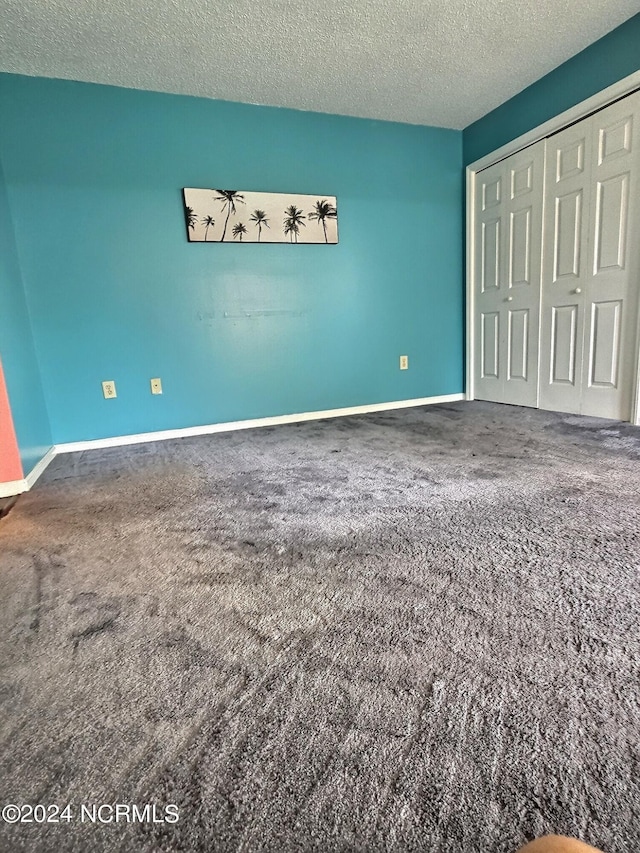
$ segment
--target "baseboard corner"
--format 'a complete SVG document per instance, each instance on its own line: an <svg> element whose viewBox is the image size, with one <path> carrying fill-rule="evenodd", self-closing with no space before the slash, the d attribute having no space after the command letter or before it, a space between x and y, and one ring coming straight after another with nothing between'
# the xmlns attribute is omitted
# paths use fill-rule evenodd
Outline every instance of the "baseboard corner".
<svg viewBox="0 0 640 853"><path fill-rule="evenodd" d="M26 487L25 491L33 487L39 478L57 454L57 450L55 445L53 445L34 467L25 478Z"/></svg>

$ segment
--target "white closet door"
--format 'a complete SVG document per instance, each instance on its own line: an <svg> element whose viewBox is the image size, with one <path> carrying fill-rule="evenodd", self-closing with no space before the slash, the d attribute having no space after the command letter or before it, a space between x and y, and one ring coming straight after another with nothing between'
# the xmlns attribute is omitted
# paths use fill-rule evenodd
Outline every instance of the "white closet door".
<svg viewBox="0 0 640 853"><path fill-rule="evenodd" d="M536 407L538 400L538 350L544 143L538 143L479 173L476 177L475 245L475 396L479 399Z"/></svg>
<svg viewBox="0 0 640 853"><path fill-rule="evenodd" d="M592 116L592 162L591 239L585 296L585 339L582 372L582 412L590 415L630 420L635 370L635 345L638 298L640 245L638 241L640 177L640 94L636 93Z"/></svg>
<svg viewBox="0 0 640 853"><path fill-rule="evenodd" d="M475 397L502 403L504 379L501 339L502 335L501 315L505 296L504 287L503 205L504 185L504 167L501 162L477 174L476 179L475 254L475 313L474 318L475 330Z"/></svg>
<svg viewBox="0 0 640 853"><path fill-rule="evenodd" d="M508 222L507 265L506 356L505 379L505 402L534 407L538 405L539 316L540 298L544 144L540 142L506 159L508 190L507 216Z"/></svg>
<svg viewBox="0 0 640 853"><path fill-rule="evenodd" d="M542 288L540 375L540 407L546 409L579 413L581 408L581 373L584 324L584 293L586 282L590 169L590 129L588 120L572 126L548 139L546 148L545 183L544 249Z"/></svg>
<svg viewBox="0 0 640 853"><path fill-rule="evenodd" d="M627 420L631 417L632 388L634 371L638 278L638 245L632 240L631 223L638 223L640 96L636 93L547 139L541 334L540 404L542 408Z"/></svg>

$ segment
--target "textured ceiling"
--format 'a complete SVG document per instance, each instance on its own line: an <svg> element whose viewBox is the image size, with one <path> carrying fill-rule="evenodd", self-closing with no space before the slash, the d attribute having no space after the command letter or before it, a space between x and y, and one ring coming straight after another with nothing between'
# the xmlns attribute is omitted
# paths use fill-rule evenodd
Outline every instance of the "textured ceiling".
<svg viewBox="0 0 640 853"><path fill-rule="evenodd" d="M73 79L143 89L462 129L639 11L639 0L429 0L319 0L305 3L292 0L236 0L232 2L195 0L0 0L0 71Z"/></svg>

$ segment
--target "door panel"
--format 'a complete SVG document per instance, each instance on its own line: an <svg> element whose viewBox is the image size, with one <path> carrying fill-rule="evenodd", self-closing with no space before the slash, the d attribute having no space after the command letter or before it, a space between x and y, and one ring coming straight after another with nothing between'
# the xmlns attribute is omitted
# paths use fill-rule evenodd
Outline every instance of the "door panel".
<svg viewBox="0 0 640 853"><path fill-rule="evenodd" d="M547 409L577 413L581 405L581 391L578 373L582 363L584 319L583 306L587 262L588 218L585 214L588 204L589 181L588 160L589 130L582 122L546 139L546 174L542 272L540 368L540 407Z"/></svg>
<svg viewBox="0 0 640 853"><path fill-rule="evenodd" d="M481 185L482 210L485 211L499 206L501 199L502 174L494 175L492 172ZM487 170L489 173L491 170Z"/></svg>
<svg viewBox="0 0 640 853"><path fill-rule="evenodd" d="M537 386L543 170L544 144L541 142L477 174L476 179L475 244L474 263L476 287L475 298L475 363L474 390L476 398L536 407L538 399Z"/></svg>
<svg viewBox="0 0 640 853"><path fill-rule="evenodd" d="M606 120L599 122L598 141L598 166L617 157L623 157L631 152L631 144L633 120L633 116L627 115L624 118L611 124L606 124Z"/></svg>
<svg viewBox="0 0 640 853"><path fill-rule="evenodd" d="M575 369L577 352L578 305L552 306L551 360L551 374L549 378L549 385L566 385L575 386Z"/></svg>
<svg viewBox="0 0 640 853"><path fill-rule="evenodd" d="M599 181L597 185L596 218L595 232L596 240L596 246L594 268L596 274L608 269L623 269L626 252L626 239L628 224L627 220L629 211L628 198L628 189L630 176L628 172L613 177L605 181Z"/></svg>
<svg viewBox="0 0 640 853"><path fill-rule="evenodd" d="M476 284L474 330L475 345L474 362L475 366L474 381L476 397L498 402L502 402L503 378L501 368L500 314L504 298L503 294L505 253L502 237L503 232L502 191L504 176L503 164L497 164L476 175L475 256L474 263Z"/></svg>
<svg viewBox="0 0 640 853"><path fill-rule="evenodd" d="M582 413L625 420L630 420L636 362L636 340L638 301L638 289L640 285L640 247L632 235L638 233L640 209L639 201L640 189L640 93L636 93L615 103L591 117L593 146L592 167L592 208L590 242L590 259L584 300L586 355L582 368Z"/></svg>
<svg viewBox="0 0 640 853"><path fill-rule="evenodd" d="M509 311L508 349L508 379L513 380L519 380L526 381L528 377L529 347L529 309Z"/></svg>
<svg viewBox="0 0 640 853"><path fill-rule="evenodd" d="M554 263L553 282L563 278L579 279L581 268L581 252L583 245L582 222L583 190L579 189L565 195L555 196L555 208L556 212L553 237L554 243Z"/></svg>
<svg viewBox="0 0 640 853"><path fill-rule="evenodd" d="M617 302L594 303L592 307L591 337L589 351L589 385L613 388L618 388L618 367L620 326L622 303Z"/></svg>
<svg viewBox="0 0 640 853"><path fill-rule="evenodd" d="M587 138L583 131L579 131L578 136L574 133L569 133L566 143L558 136L558 141L556 145L555 154L556 169L555 174L555 183L560 183L571 178L579 177L584 172L585 156L585 151L587 144Z"/></svg>
<svg viewBox="0 0 640 853"><path fill-rule="evenodd" d="M482 379L498 379L499 371L499 313L486 313L482 315Z"/></svg>
<svg viewBox="0 0 640 853"><path fill-rule="evenodd" d="M540 283L544 169L544 145L542 141L508 158L506 164L509 180L505 182L511 189L508 205L509 225L508 287L505 345L506 366L504 399L509 403L530 406L538 406Z"/></svg>
<svg viewBox="0 0 640 853"><path fill-rule="evenodd" d="M532 210L530 206L511 213L509 237L509 287L515 287L521 285L530 285L531 255L531 232Z"/></svg>
<svg viewBox="0 0 640 853"><path fill-rule="evenodd" d="M499 277L500 273L500 219L495 219L482 223L481 236L481 247L482 265L481 288L483 293L491 289L497 289L500 285Z"/></svg>
<svg viewBox="0 0 640 853"><path fill-rule="evenodd" d="M515 199L522 195L530 193L533 188L533 174L534 170L532 161L518 167L511 168L511 200Z"/></svg>

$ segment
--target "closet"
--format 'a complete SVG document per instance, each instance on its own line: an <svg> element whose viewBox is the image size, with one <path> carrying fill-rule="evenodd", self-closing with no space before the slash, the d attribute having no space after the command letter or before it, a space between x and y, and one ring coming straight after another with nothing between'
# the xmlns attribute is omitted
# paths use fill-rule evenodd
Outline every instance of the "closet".
<svg viewBox="0 0 640 853"><path fill-rule="evenodd" d="M637 347L640 271L640 92L635 93L475 174L473 221L473 342L474 394L475 398L624 420L631 419L637 373Z"/></svg>

